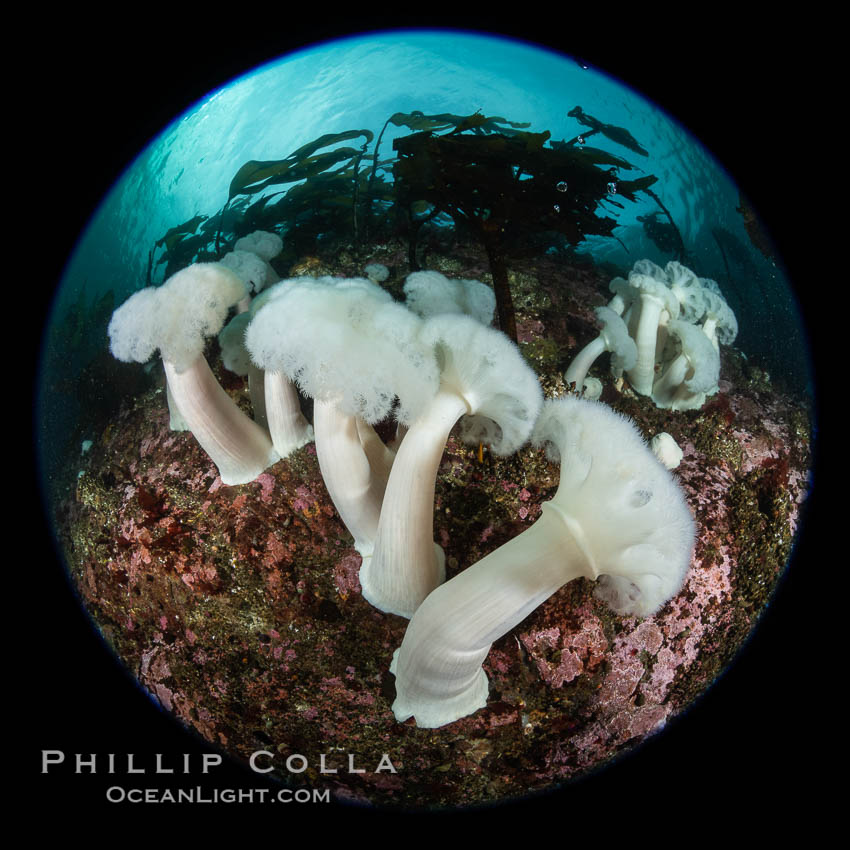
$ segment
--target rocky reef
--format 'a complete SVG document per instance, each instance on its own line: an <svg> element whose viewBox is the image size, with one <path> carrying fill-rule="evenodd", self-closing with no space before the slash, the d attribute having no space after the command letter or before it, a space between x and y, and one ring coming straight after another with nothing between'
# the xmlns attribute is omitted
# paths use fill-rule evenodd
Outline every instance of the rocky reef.
<svg viewBox="0 0 850 850"><path fill-rule="evenodd" d="M359 557L325 490L312 443L269 469L250 484L226 487L190 433L170 431L163 383L126 401L82 456L71 495L61 507L60 538L73 578L92 618L117 654L162 706L209 741L241 760L262 749L276 754L274 777L329 790L338 799L409 808L467 805L514 798L571 780L631 749L687 708L723 671L752 630L788 560L811 465L809 410L739 351L723 348L720 390L701 410L674 412L658 409L647 399L614 387L603 357L590 372L603 380L603 401L634 419L647 439L666 430L685 453L676 471L700 531L684 590L651 619L620 618L592 596L592 584L582 579L567 584L493 647L484 665L491 686L486 709L436 730L395 722L390 658L402 640L407 620L375 610L359 595ZM442 460L436 488L435 539L445 550L449 578L529 527L558 485L558 467L530 447L500 459L451 437ZM548 257L516 262L510 275L520 349L539 377L547 398L567 393L562 374L576 352L597 333L593 307L607 303L609 272ZM457 244L450 255L432 254L429 264L449 276L489 280L486 258L478 248ZM406 269L406 246L390 243L375 247L369 257L392 271L385 286L398 298ZM343 253L332 259L302 258L298 265L345 276L358 274L364 260ZM226 391L250 412L247 384L222 368L213 342L207 356ZM297 752L309 762L304 772L286 771L286 757Z"/></svg>

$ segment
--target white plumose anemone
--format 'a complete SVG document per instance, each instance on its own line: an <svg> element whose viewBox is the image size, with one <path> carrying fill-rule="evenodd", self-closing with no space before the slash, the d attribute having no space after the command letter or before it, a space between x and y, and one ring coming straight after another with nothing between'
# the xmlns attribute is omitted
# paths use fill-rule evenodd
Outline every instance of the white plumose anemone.
<svg viewBox="0 0 850 850"><path fill-rule="evenodd" d="M495 454L509 455L527 440L542 404L542 393L536 376L523 359L517 347L503 334L465 315L445 314L426 319L420 337L435 353L440 372L439 390L423 406L422 414L409 420L409 428L399 448L389 477L373 557L361 569L360 579L364 597L381 610L409 618L430 592L443 580L444 568L440 552L433 543L433 512L436 477L450 431L462 416L476 415L479 425L492 424L485 429L492 440L491 449Z"/></svg>
<svg viewBox="0 0 850 850"><path fill-rule="evenodd" d="M378 444L370 426L391 415L396 398L395 416L402 422L415 415L437 388L438 373L432 352L417 339L422 321L375 284L365 279L338 280L301 278L276 285L250 322L245 342L255 363L266 370L267 391L270 373L283 375L314 400L313 425L318 459L325 484L344 524L354 537L356 549L365 560L372 555L390 459Z"/></svg>
<svg viewBox="0 0 850 850"><path fill-rule="evenodd" d="M161 353L170 395L184 422L217 467L223 483L231 485L250 482L279 458L266 431L243 413L218 383L203 354L205 339L219 332L231 308L246 296L246 285L234 272L217 263L196 263L175 274L160 287L143 289L132 296L113 314L108 330L112 353L118 360L144 362L158 349Z"/></svg>
<svg viewBox="0 0 850 850"><path fill-rule="evenodd" d="M547 402L535 429L534 443L547 445L552 460L561 459L560 487L533 526L432 592L415 612L391 668L396 677L395 717L401 722L413 716L420 727L437 728L474 712L485 705L489 686L482 665L494 641L512 629L562 585L576 578L598 579L595 594L622 615L649 616L680 590L690 563L695 533L692 515L672 475L657 461L633 423L601 404L569 397Z"/></svg>
<svg viewBox="0 0 850 850"><path fill-rule="evenodd" d="M604 324L601 333L577 353L564 375L564 380L568 387L572 384L580 395L583 390L588 371L597 358L606 352L612 352L612 372L617 375L634 367L637 357L636 345L629 335L627 327L621 316L609 307L604 306L595 308L596 317Z"/></svg>
<svg viewBox="0 0 850 850"><path fill-rule="evenodd" d="M652 390L660 325L678 317L679 303L665 281L650 275L633 271L629 276L629 282L636 291L636 301L632 308L639 306L634 333L637 354L634 366L626 372L633 390L642 395L650 395Z"/></svg>
<svg viewBox="0 0 850 850"><path fill-rule="evenodd" d="M471 316L488 327L492 323L496 308L495 294L491 287L479 281L466 279L450 279L436 271L418 271L407 276L404 288L406 303L409 308L419 315L426 318L435 315L450 313L457 313Z"/></svg>
<svg viewBox="0 0 850 850"><path fill-rule="evenodd" d="M699 326L678 320L669 323L668 332L673 339L678 341L678 353L666 364L663 373L654 381L652 399L658 408L680 410L698 409L704 404L707 395L717 392L720 366L720 357L712 342Z"/></svg>

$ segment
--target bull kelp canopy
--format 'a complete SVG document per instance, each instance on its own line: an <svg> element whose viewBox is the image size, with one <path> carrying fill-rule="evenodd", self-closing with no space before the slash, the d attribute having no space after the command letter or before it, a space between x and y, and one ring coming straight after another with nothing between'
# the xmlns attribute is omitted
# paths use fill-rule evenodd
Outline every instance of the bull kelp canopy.
<svg viewBox="0 0 850 850"><path fill-rule="evenodd" d="M408 236L410 269L418 271L417 234L422 224L444 216L443 226L474 237L484 246L491 265L501 328L516 341L515 317L507 277L507 257L578 245L589 236L612 236L617 218L599 211L622 209L621 198L635 203L635 194L658 182L653 174L626 181L619 176L634 167L622 157L573 141L550 142L551 132L526 131L530 124L476 113L465 116L444 113L433 115L415 112L393 114L385 122L372 149L373 133L365 129L322 135L279 160L245 162L230 181L226 205L210 215L199 215L170 229L155 242L148 267L148 285L152 282L155 267L163 265L165 278L191 262L219 260L240 237L259 229L278 231L284 236L284 261L294 262L299 253L316 253L320 242L350 243L359 249L365 237L385 239L402 230ZM379 160L380 142L389 124L416 132L394 138L392 155ZM340 146L344 141L362 139L361 147Z"/></svg>

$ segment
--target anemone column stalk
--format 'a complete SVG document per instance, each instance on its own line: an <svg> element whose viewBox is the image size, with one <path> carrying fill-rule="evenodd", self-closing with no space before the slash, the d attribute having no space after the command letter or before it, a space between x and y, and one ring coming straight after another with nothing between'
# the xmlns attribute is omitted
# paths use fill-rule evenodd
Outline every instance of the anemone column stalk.
<svg viewBox="0 0 850 850"><path fill-rule="evenodd" d="M578 577L596 578L596 572L590 559L565 527L565 519L551 503L545 503L539 519L528 529L432 592L419 608L411 621L400 649L394 656L391 672L395 673L397 696L392 708L399 723L415 715L417 725L426 728L438 727L472 713L485 706L488 693L488 680L482 666L493 642L518 624L564 584Z"/></svg>
<svg viewBox="0 0 850 850"><path fill-rule="evenodd" d="M343 412L332 402L314 399L314 423L316 450L321 473L330 496L343 522L354 538L355 548L366 561L372 554L383 496L384 481L381 476L374 474L361 443L355 416Z"/></svg>
<svg viewBox="0 0 850 850"><path fill-rule="evenodd" d="M217 381L204 357L200 355L188 368L181 372L169 361L164 361L166 378L179 410L192 433L217 467L223 483L230 485L242 484L252 481L279 458L266 432L237 406Z"/></svg>
<svg viewBox="0 0 850 850"><path fill-rule="evenodd" d="M470 412L469 406L462 396L444 387L438 391L426 413L410 426L396 454L384 497L388 509L381 512L372 560L364 563L359 575L364 598L381 610L409 618L430 592L444 580L445 572L443 550L433 542L433 511L437 473L450 432L460 417Z"/></svg>

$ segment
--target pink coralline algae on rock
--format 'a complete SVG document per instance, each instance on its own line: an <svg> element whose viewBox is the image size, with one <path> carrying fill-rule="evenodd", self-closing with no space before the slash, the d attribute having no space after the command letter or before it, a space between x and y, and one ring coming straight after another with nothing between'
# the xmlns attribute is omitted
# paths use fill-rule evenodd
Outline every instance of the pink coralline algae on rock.
<svg viewBox="0 0 850 850"><path fill-rule="evenodd" d="M593 596L593 584L581 578L564 586L494 645L484 663L491 690L486 708L436 730L397 723L391 710L395 687L389 664L404 635L406 620L374 609L360 595L360 559L325 490L313 445L307 445L245 485L227 487L190 433L170 431L161 388L129 401L91 447L63 515L62 536L71 570L90 613L118 654L165 709L210 741L243 760L258 749L305 755L312 767L295 778L278 768L278 777L328 789L339 798L382 805L451 806L513 798L578 776L635 746L685 709L722 672L751 631L786 564L809 470L809 421L805 405L767 381L763 373L732 349L723 349L720 392L700 410L675 413L658 409L626 388L617 391L601 360L590 370L604 382L602 400L633 419L647 439L667 430L685 452L676 474L700 530L683 590L650 619L618 617ZM449 578L530 526L558 485L558 468L528 446L505 459L463 444L453 435L449 439L436 484L433 538L444 547ZM607 301L607 276L546 259L512 273L523 352L549 397L565 393L562 373L574 353L597 334L592 308ZM459 253L452 273L467 277L483 258ZM237 402L249 410L247 389L231 376L226 384ZM317 771L322 753L337 773ZM375 769L386 753L395 771ZM363 771L344 770L349 755Z"/></svg>
<svg viewBox="0 0 850 850"><path fill-rule="evenodd" d="M523 634L521 640L533 658L544 682L551 687L558 688L574 679L585 671L591 671L602 662L608 644L600 621L591 615L582 625L578 631L562 635L558 627L543 630L534 634ZM560 660L556 664L547 659L547 655L558 655Z"/></svg>

